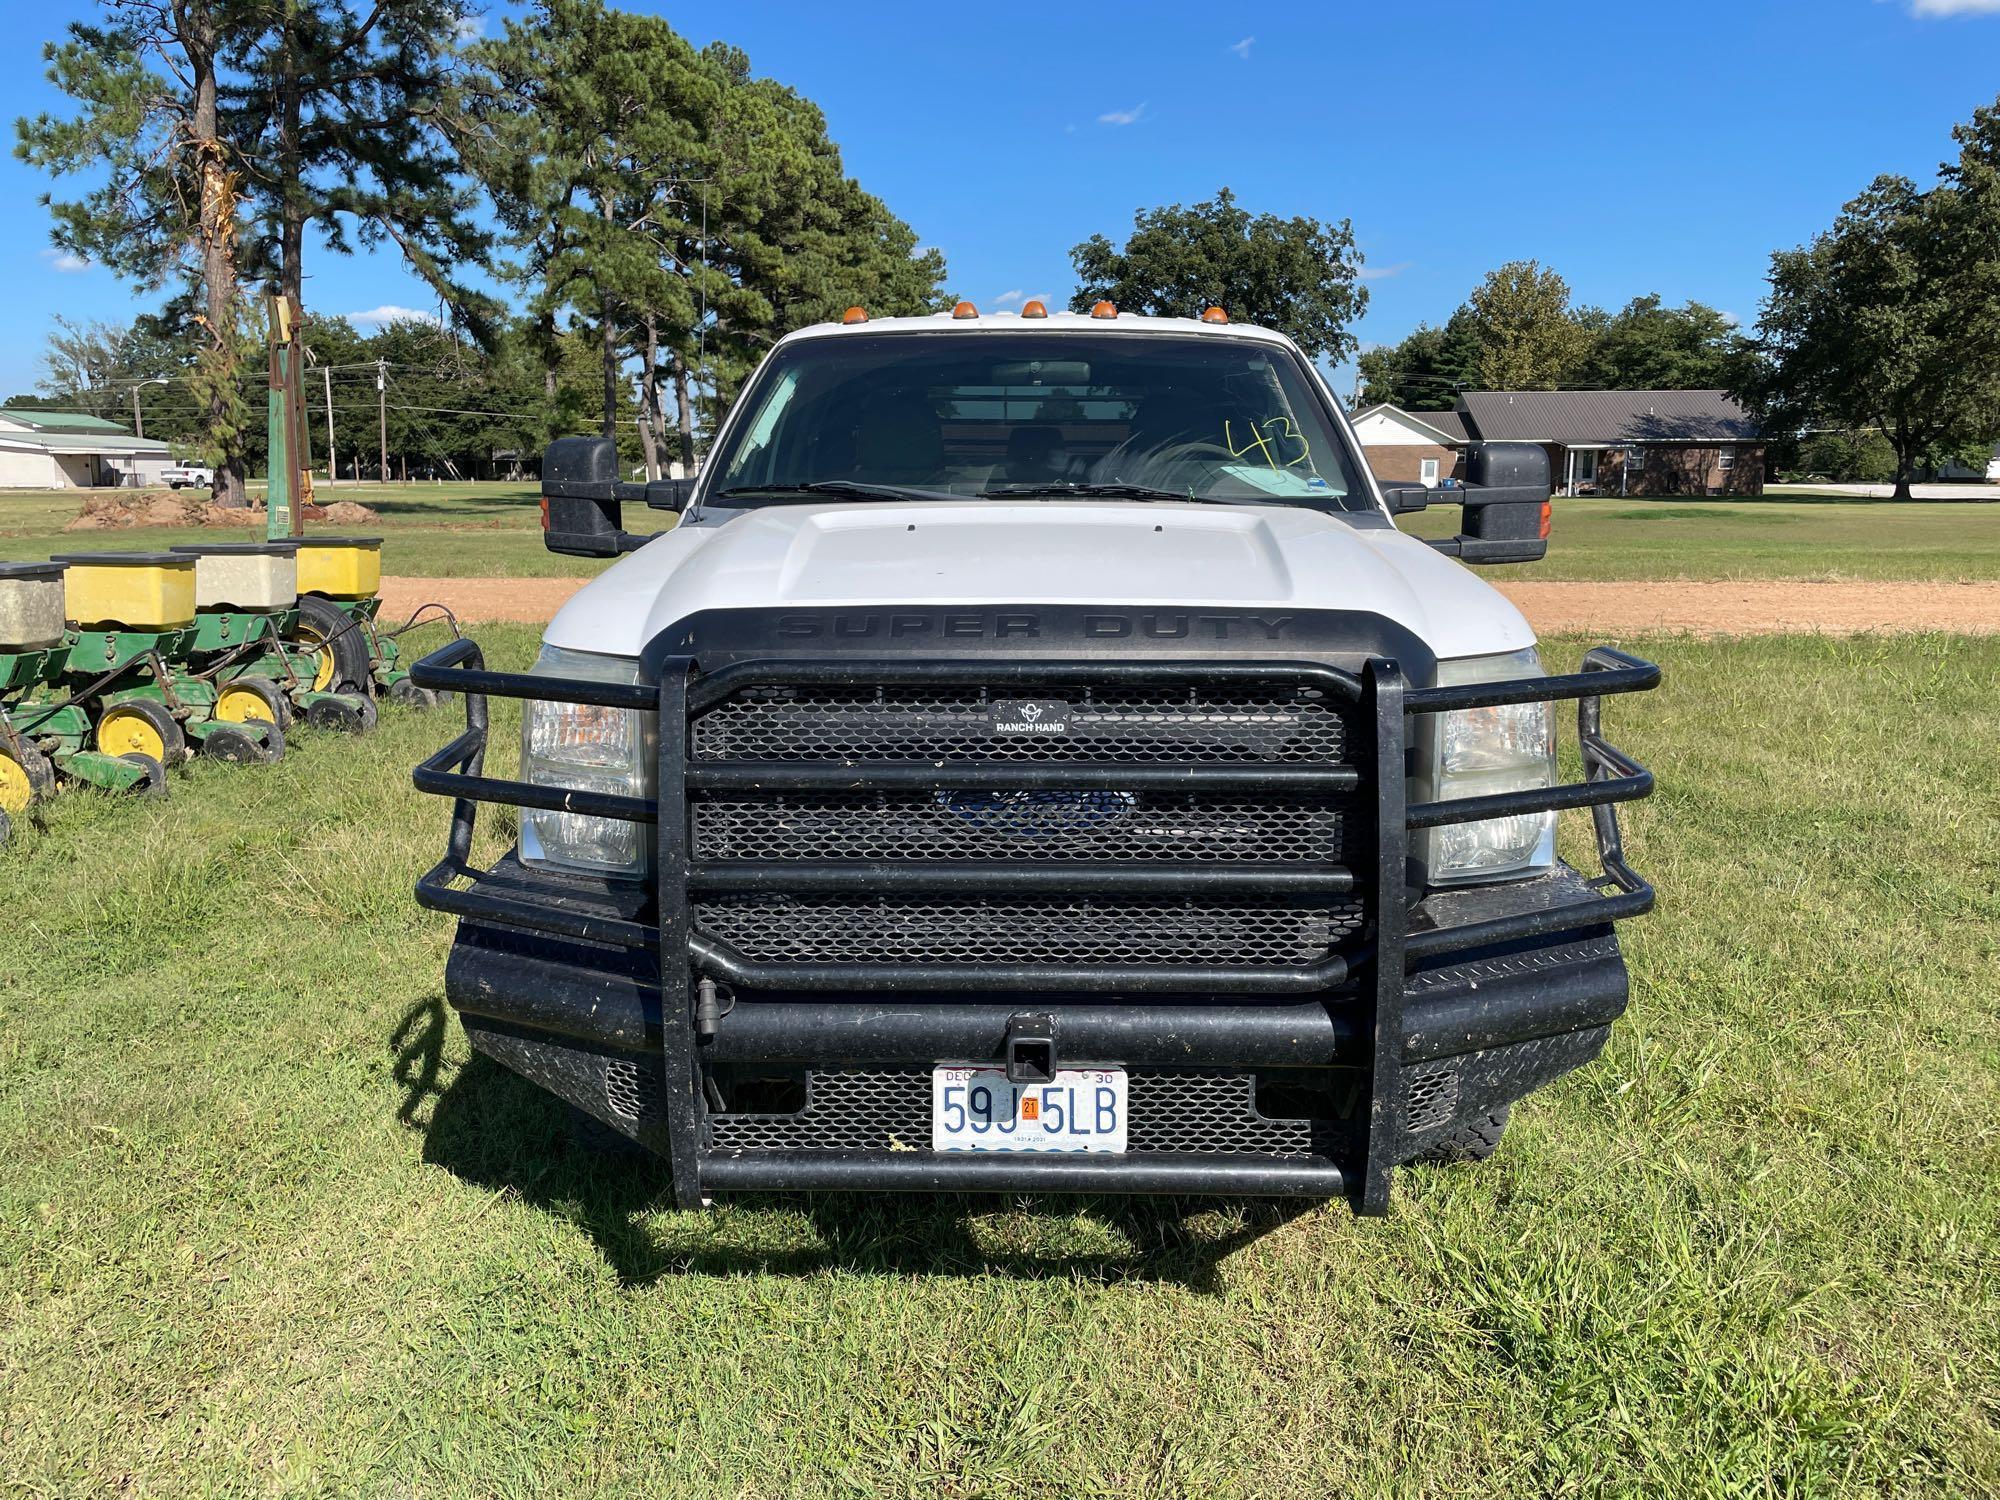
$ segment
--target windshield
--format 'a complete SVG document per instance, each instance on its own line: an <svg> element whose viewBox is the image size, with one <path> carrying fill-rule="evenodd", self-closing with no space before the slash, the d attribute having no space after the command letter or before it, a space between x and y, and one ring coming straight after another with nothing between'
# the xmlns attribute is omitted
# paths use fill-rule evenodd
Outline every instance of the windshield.
<svg viewBox="0 0 2000 1500"><path fill-rule="evenodd" d="M1373 509L1311 372L1287 348L1241 339L1180 335L988 334L937 332L807 338L776 352L744 395L746 406L713 457L703 502L733 507L804 500L965 498L1003 496L1192 499L1358 510Z"/></svg>

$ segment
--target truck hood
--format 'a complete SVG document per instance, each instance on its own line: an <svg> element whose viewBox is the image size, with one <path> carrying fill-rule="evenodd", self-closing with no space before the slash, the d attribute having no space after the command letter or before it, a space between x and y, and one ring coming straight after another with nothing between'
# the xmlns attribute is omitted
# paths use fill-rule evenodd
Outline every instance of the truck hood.
<svg viewBox="0 0 2000 1500"><path fill-rule="evenodd" d="M1359 611L1380 615L1409 629L1442 658L1519 650L1535 642L1520 611L1483 580L1417 540L1385 526L1351 524L1338 516L1296 507L1152 503L967 501L963 502L779 506L738 513L710 512L621 560L561 608L544 634L547 643L569 649L635 657L662 630L696 612L723 609L875 605L1054 604L1189 608Z"/></svg>

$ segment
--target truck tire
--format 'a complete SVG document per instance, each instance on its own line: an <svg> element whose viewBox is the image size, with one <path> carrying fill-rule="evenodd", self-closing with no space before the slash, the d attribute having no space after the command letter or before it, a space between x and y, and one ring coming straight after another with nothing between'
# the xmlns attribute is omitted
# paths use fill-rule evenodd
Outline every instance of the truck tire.
<svg viewBox="0 0 2000 1500"><path fill-rule="evenodd" d="M299 597L299 618L294 638L309 645L322 646L326 656L315 659L318 666L312 685L316 690L370 695L372 688L372 669L367 638L361 627L341 608L319 595L305 594Z"/></svg>
<svg viewBox="0 0 2000 1500"><path fill-rule="evenodd" d="M1511 1106L1503 1106L1498 1110L1468 1121L1412 1158L1412 1162L1426 1164L1450 1164L1484 1160L1492 1156L1499 1147L1509 1118Z"/></svg>

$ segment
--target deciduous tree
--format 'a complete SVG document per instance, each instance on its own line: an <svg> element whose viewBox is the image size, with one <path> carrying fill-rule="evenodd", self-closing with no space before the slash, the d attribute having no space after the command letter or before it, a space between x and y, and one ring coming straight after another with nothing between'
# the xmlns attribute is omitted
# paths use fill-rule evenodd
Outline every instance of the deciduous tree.
<svg viewBox="0 0 2000 1500"><path fill-rule="evenodd" d="M1361 401L1365 406L1387 401L1409 411L1442 411L1454 409L1459 391L1477 387L1478 343L1469 309L1461 305L1442 326L1422 324L1397 344L1360 353L1357 363L1362 385Z"/></svg>
<svg viewBox="0 0 2000 1500"><path fill-rule="evenodd" d="M1348 328L1366 311L1367 289L1358 282L1362 261L1348 220L1326 223L1304 216L1287 219L1244 211L1226 186L1210 201L1145 210L1135 215L1135 228L1121 249L1100 233L1077 245L1070 254L1080 282L1071 309L1084 312L1097 300L1109 300L1122 309L1152 315L1195 317L1209 305L1221 305L1233 318L1274 328L1292 338L1310 357L1340 360L1354 353L1358 343Z"/></svg>
<svg viewBox="0 0 2000 1500"><path fill-rule="evenodd" d="M1530 260L1510 262L1489 273L1468 300L1478 349L1476 368L1481 385L1489 390L1552 390L1570 379L1592 347L1593 333L1571 308L1569 286L1557 272Z"/></svg>
<svg viewBox="0 0 2000 1500"><path fill-rule="evenodd" d="M1902 176L1883 176L1845 206L1833 225L1807 245L1774 253L1758 329L1758 361L1738 384L1738 394L1774 428L1876 428L1895 452L1894 496L1906 500L1919 464L1991 442L2000 429L2000 122L2000 105L1981 110L1953 132L1962 152L1928 191Z"/></svg>
<svg viewBox="0 0 2000 1500"><path fill-rule="evenodd" d="M1714 308L1692 300L1678 308L1666 306L1657 293L1632 298L1620 312L1605 317L1595 331L1594 341L1574 374L1575 383L1592 389L1709 389L1725 387L1739 375L1746 342L1729 318Z"/></svg>

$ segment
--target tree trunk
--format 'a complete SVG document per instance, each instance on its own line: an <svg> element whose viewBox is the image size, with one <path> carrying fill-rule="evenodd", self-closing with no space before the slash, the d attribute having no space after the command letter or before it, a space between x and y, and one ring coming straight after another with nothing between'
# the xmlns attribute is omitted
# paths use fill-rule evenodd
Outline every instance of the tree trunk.
<svg viewBox="0 0 2000 1500"><path fill-rule="evenodd" d="M614 324L609 303L609 296L600 286L599 293L602 364L603 406L602 435L615 443L617 414L617 344Z"/></svg>
<svg viewBox="0 0 2000 1500"><path fill-rule="evenodd" d="M1896 464L1891 499L1905 501L1912 500L1911 482L1917 458L1917 444L1899 423L1890 440L1895 456Z"/></svg>
<svg viewBox="0 0 2000 1500"><path fill-rule="evenodd" d="M303 313L302 251L306 216L301 135L303 97L295 22L296 13L289 10L281 31L277 154L279 173L280 213L280 293L291 299L294 310Z"/></svg>
<svg viewBox="0 0 2000 1500"><path fill-rule="evenodd" d="M664 435L657 363L658 357L658 330L656 317L649 313L645 319L645 339L641 410L639 426L648 481L657 481L663 477L661 452Z"/></svg>
<svg viewBox="0 0 2000 1500"><path fill-rule="evenodd" d="M240 364L237 338L236 193L219 135L216 21L206 5L177 6L184 49L192 76L194 100L189 122L190 146L195 158L199 193L197 236L202 272L205 344L198 354L198 379L204 395L206 437L215 461L214 501L221 506L241 509L247 505L242 404L235 386Z"/></svg>
<svg viewBox="0 0 2000 1500"><path fill-rule="evenodd" d="M692 475L695 465L694 419L693 400L688 373L685 367L677 362L674 377L678 414L679 446L684 472Z"/></svg>

